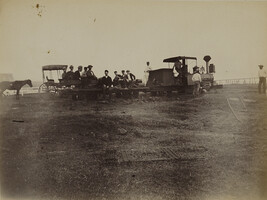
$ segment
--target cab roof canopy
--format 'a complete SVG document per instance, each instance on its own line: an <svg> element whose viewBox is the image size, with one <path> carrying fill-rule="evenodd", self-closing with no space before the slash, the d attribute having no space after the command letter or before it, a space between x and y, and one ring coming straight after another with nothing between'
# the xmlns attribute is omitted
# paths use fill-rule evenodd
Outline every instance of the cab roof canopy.
<svg viewBox="0 0 267 200"><path fill-rule="evenodd" d="M178 61L186 59L190 59L197 60L197 58L196 57L192 57L180 56L176 56L178 57L173 57L164 59L163 62L172 63L174 63Z"/></svg>
<svg viewBox="0 0 267 200"><path fill-rule="evenodd" d="M45 65L47 66L43 66L42 68L43 72L45 70L63 70L63 69L68 67L68 65Z"/></svg>

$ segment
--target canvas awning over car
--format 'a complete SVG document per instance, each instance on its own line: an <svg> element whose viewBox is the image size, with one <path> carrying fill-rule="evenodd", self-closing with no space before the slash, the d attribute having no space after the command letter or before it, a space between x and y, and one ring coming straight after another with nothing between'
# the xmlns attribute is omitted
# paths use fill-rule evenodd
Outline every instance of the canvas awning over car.
<svg viewBox="0 0 267 200"><path fill-rule="evenodd" d="M173 57L164 59L163 62L174 63L178 61L186 59L190 59L197 60L197 58L196 57L192 57L180 56L176 56L178 57Z"/></svg>
<svg viewBox="0 0 267 200"><path fill-rule="evenodd" d="M43 66L42 68L43 72L45 70L63 70L63 69L68 67L68 65L45 65L47 66Z"/></svg>

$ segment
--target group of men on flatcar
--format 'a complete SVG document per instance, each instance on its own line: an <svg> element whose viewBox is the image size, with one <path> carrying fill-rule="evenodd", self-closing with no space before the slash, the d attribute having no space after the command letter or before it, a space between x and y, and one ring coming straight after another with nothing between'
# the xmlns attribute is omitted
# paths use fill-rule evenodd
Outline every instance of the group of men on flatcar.
<svg viewBox="0 0 267 200"><path fill-rule="evenodd" d="M86 67L78 66L77 70L75 72L73 71L74 67L71 65L68 72L66 68L64 68L62 76L62 80L81 80L82 84L82 85L86 85L92 81L93 80L97 81L100 84L105 88L108 88L112 86L126 88L130 86L136 79L135 75L130 72L130 70L122 70L120 75L117 71L113 71L115 76L113 80L111 78L108 74L109 74L109 70L105 70L104 73L105 75L101 78L97 78L92 70L93 66L92 65L88 65L88 67Z"/></svg>
<svg viewBox="0 0 267 200"><path fill-rule="evenodd" d="M62 79L65 80L74 80L91 79L97 79L97 78L92 70L93 66L92 65L88 65L88 67L84 67L84 71L82 66L78 66L78 68L75 72L73 71L74 67L72 65L69 67L69 71L67 71L67 68L64 68L63 70Z"/></svg>
<svg viewBox="0 0 267 200"><path fill-rule="evenodd" d="M121 86L123 88L129 87L131 83L133 83L136 79L135 75L130 72L130 70L127 70L125 74L125 70L123 70L122 69L121 74L117 74L119 73L116 71L114 71L114 74L115 76L113 80L113 85L114 87Z"/></svg>

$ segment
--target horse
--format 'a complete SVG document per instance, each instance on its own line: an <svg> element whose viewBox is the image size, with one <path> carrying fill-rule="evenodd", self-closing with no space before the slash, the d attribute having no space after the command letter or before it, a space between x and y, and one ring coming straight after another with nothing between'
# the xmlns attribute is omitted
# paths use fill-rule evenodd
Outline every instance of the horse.
<svg viewBox="0 0 267 200"><path fill-rule="evenodd" d="M28 85L31 87L32 87L32 83L30 79L26 79L28 80L18 81L11 82L7 81L0 82L0 90L1 96L3 95L5 94L3 94L5 90L14 90L18 91L16 93L16 99L19 99L19 92L23 86L27 84Z"/></svg>

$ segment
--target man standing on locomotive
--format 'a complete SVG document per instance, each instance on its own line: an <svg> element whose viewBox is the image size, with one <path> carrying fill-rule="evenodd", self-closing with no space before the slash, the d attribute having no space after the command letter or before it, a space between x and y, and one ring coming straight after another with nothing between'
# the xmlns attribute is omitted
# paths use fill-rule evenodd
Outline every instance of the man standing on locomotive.
<svg viewBox="0 0 267 200"><path fill-rule="evenodd" d="M199 72L199 67L196 66L193 68L194 72L194 73L192 77L192 80L194 84L193 96L196 97L199 95L200 86L201 80L202 82L201 76Z"/></svg>
<svg viewBox="0 0 267 200"><path fill-rule="evenodd" d="M149 76L149 71L153 70L152 69L150 66L150 62L146 62L147 65L144 71L144 74L143 81L146 86Z"/></svg>
<svg viewBox="0 0 267 200"><path fill-rule="evenodd" d="M174 79L176 84L181 85L182 85L182 63L179 61L178 61L174 63L173 70Z"/></svg>

